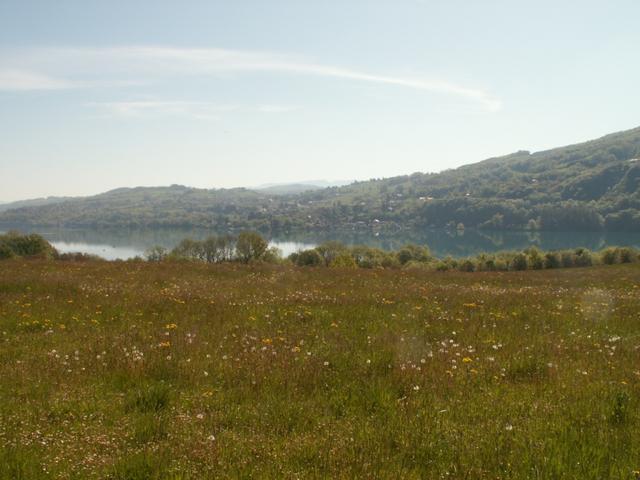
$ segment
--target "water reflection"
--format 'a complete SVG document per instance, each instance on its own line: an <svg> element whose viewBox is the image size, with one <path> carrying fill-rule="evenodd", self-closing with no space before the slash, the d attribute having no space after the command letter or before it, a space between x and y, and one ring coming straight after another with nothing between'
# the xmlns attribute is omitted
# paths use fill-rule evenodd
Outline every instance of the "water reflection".
<svg viewBox="0 0 640 480"><path fill-rule="evenodd" d="M406 243L427 244L436 256L443 257L448 255L460 257L503 250L518 250L533 245L545 250L585 247L596 251L611 245L640 247L640 233L608 232L491 232L468 229L463 231L449 231L441 229L431 229L418 231L405 231L393 234L386 234L382 232L305 232L283 235L275 235L271 240L271 244L281 249L285 255L304 248L310 248L325 241L336 240L349 245L363 244L388 250L397 249ZM147 248L156 245L172 248L185 238L203 239L215 233L209 230L197 229L79 229L30 228L19 228L20 231L40 233L62 252L82 252L95 254L107 259L124 259L143 254Z"/></svg>

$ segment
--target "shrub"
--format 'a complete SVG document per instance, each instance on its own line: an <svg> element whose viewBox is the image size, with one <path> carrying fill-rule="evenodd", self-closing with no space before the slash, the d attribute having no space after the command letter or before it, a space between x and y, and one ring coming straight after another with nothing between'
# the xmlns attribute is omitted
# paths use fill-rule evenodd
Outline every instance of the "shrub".
<svg viewBox="0 0 640 480"><path fill-rule="evenodd" d="M355 261L359 267L366 268L374 268L385 267L383 268L395 267L399 265L399 263L395 254L378 249L364 246L355 246L351 251Z"/></svg>
<svg viewBox="0 0 640 480"><path fill-rule="evenodd" d="M58 253L55 255L55 259L61 261L80 262L103 261L104 259L98 255L90 254L79 252L70 252L68 253Z"/></svg>
<svg viewBox="0 0 640 480"><path fill-rule="evenodd" d="M282 251L276 247L269 247L263 256L262 261L269 263L277 264L282 262Z"/></svg>
<svg viewBox="0 0 640 480"><path fill-rule="evenodd" d="M167 249L161 246L153 246L146 250L144 255L146 260L149 262L158 262L163 261L167 259L168 253Z"/></svg>
<svg viewBox="0 0 640 480"><path fill-rule="evenodd" d="M524 251L528 257L527 259L528 267L535 270L539 270L544 268L544 258L541 251L537 247L532 247Z"/></svg>
<svg viewBox="0 0 640 480"><path fill-rule="evenodd" d="M582 267L589 266L593 265L593 258L591 252L587 249L581 248L575 249L574 265L578 267Z"/></svg>
<svg viewBox="0 0 640 480"><path fill-rule="evenodd" d="M171 252L172 256L178 259L195 260L204 260L204 254L203 243L187 238L181 241Z"/></svg>
<svg viewBox="0 0 640 480"><path fill-rule="evenodd" d="M54 247L46 240L42 236L35 234L31 234L23 235L17 232L13 231L0 236L0 258L22 257L53 258L57 253Z"/></svg>
<svg viewBox="0 0 640 480"><path fill-rule="evenodd" d="M244 263L248 263L252 261L261 260L266 252L268 247L268 242L259 234L255 232L243 232L238 235L236 243L236 256L238 260Z"/></svg>
<svg viewBox="0 0 640 480"><path fill-rule="evenodd" d="M298 266L319 266L324 264L324 259L317 250L313 249L310 249L298 252L290 257L294 263Z"/></svg>
<svg viewBox="0 0 640 480"><path fill-rule="evenodd" d="M501 258L497 258L495 261L495 270L498 271L507 271L508 269L508 263L505 259Z"/></svg>
<svg viewBox="0 0 640 480"><path fill-rule="evenodd" d="M432 257L430 252L428 248L424 246L412 245L414 244L408 244L401 248L397 253L397 259L402 266L411 261L425 263L430 261Z"/></svg>
<svg viewBox="0 0 640 480"><path fill-rule="evenodd" d="M511 270L522 271L527 270L528 266L528 261L527 256L523 253L517 253L513 258L510 263Z"/></svg>
<svg viewBox="0 0 640 480"><path fill-rule="evenodd" d="M561 266L564 268L569 268L574 266L574 256L572 252L568 251L564 251L560 253L561 261Z"/></svg>
<svg viewBox="0 0 640 480"><path fill-rule="evenodd" d="M637 251L631 248L627 247L617 248L620 263L630 263L636 261L638 257Z"/></svg>
<svg viewBox="0 0 640 480"><path fill-rule="evenodd" d="M315 249L322 257L324 261L325 265L330 266L337 257L345 255L349 255L349 249L345 245L340 242L336 241L328 241L330 242L325 242L317 246Z"/></svg>
<svg viewBox="0 0 640 480"><path fill-rule="evenodd" d="M438 271L446 271L450 270L450 265L446 262L442 261L438 261L435 266L435 270Z"/></svg>
<svg viewBox="0 0 640 480"><path fill-rule="evenodd" d="M465 259L458 265L458 269L461 271L466 272L473 272L476 270L476 266L472 259Z"/></svg>
<svg viewBox="0 0 640 480"><path fill-rule="evenodd" d="M9 246L3 243L0 243L0 260L10 259L15 257L15 255Z"/></svg>
<svg viewBox="0 0 640 480"><path fill-rule="evenodd" d="M557 252L547 252L544 257L544 268L551 269L559 268L562 263L561 255Z"/></svg>
<svg viewBox="0 0 640 480"><path fill-rule="evenodd" d="M620 262L619 253L617 248L610 247L602 251L600 255L601 260L603 264L610 265Z"/></svg>
<svg viewBox="0 0 640 480"><path fill-rule="evenodd" d="M330 267L341 268L357 268L357 264L351 255L347 253L343 253L334 258L330 263Z"/></svg>
<svg viewBox="0 0 640 480"><path fill-rule="evenodd" d="M482 271L496 271L496 260L494 256L489 256L486 254L481 254L476 257L476 262L477 270Z"/></svg>

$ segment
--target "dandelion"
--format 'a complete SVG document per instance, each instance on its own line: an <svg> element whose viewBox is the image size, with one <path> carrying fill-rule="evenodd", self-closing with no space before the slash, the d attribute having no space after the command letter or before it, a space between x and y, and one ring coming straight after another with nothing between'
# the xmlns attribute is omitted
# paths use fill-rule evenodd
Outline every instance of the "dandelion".
<svg viewBox="0 0 640 480"><path fill-rule="evenodd" d="M462 359L463 363L471 363L473 360L469 357L465 357Z"/></svg>
<svg viewBox="0 0 640 480"><path fill-rule="evenodd" d="M173 323L170 323L165 325L165 329L170 330L177 329L177 324Z"/></svg>

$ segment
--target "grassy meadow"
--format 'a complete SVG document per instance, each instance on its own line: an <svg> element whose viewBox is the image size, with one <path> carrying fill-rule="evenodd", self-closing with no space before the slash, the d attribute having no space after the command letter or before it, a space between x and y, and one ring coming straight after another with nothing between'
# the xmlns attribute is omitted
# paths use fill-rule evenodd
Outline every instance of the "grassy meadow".
<svg viewBox="0 0 640 480"><path fill-rule="evenodd" d="M109 479L113 480L243 478L572 479L637 479L640 462L640 264L518 272L436 272L420 270L299 268L290 266L211 265L180 262L69 262L19 259L0 262L0 479Z"/></svg>

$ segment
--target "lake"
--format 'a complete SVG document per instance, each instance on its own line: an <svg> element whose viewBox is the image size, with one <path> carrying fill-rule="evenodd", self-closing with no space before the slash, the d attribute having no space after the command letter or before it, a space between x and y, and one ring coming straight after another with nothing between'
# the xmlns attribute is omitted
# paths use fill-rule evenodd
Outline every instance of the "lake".
<svg viewBox="0 0 640 480"><path fill-rule="evenodd" d="M309 248L328 240L337 240L349 245L363 244L388 250L397 249L407 243L427 245L438 258L450 255L456 257L470 256L483 252L494 252L504 250L520 250L533 245L545 250L585 247L595 251L610 246L629 246L640 247L640 233L608 232L491 232L468 229L464 231L449 231L441 229L427 229L418 231L404 231L397 234L366 232L312 232L275 236L269 240L271 245L280 248L285 256L298 250ZM98 255L109 260L130 258L143 255L148 248L157 245L171 249L185 238L203 239L215 233L207 230L195 229L95 229L40 228L26 227L17 229L23 232L41 234L61 252L80 252Z"/></svg>

